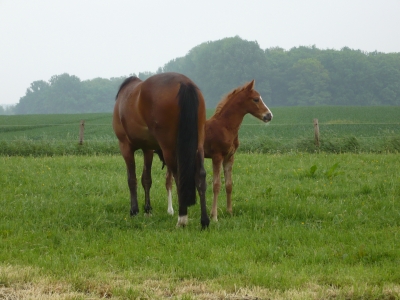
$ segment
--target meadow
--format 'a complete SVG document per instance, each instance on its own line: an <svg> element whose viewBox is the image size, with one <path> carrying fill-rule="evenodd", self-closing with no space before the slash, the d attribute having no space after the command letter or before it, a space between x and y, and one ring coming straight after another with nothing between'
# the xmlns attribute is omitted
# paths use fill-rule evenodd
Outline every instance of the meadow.
<svg viewBox="0 0 400 300"><path fill-rule="evenodd" d="M219 222L212 222L207 230L200 230L200 209L198 204L189 209L190 222L186 228L175 228L177 217L168 215L166 193L164 186L165 171L158 160L153 161L152 216L141 214L133 218L129 217L129 199L125 168L122 158L116 155L34 157L0 156L0 221L0 299L7 299L311 299L400 299L400 183L398 154L314 154L293 152L284 154L238 154L234 168L233 217L225 213L224 192L221 193L219 204ZM207 181L210 188L212 179L210 161L206 159ZM207 188L208 209L211 208L212 190ZM139 186L140 207L143 208L143 189ZM143 162L138 158L139 171Z"/></svg>
<svg viewBox="0 0 400 300"><path fill-rule="evenodd" d="M345 152L358 153L396 153L400 151L400 107L388 107L283 107L271 108L274 115L273 121L266 125L248 114L245 118L239 133L241 145L238 151L248 153L285 153L296 151L313 153L317 151L322 151L330 153L341 153ZM112 114L98 114L66 115L32 115L0 116L0 154L7 155L27 155L42 156L46 155L119 154L119 149L111 126ZM318 149L314 143L314 132L313 121L314 117L319 120L321 139L321 144ZM80 120L85 120L84 145L78 145ZM208 110L208 117L213 114L213 110Z"/></svg>
<svg viewBox="0 0 400 300"><path fill-rule="evenodd" d="M0 116L0 299L305 299L400 299L400 159L400 107L289 107L272 109L275 118L268 126L247 115L240 131L241 144L233 167L233 215L226 214L224 189L220 193L218 222L212 222L207 230L200 230L200 208L198 204L189 209L189 226L176 229L177 216L167 215L167 197L164 185L165 173L158 158L153 162L152 215L129 216L129 196L124 163L111 127L111 114ZM211 162L206 160L208 209L211 209L212 189ZM321 147L315 148L312 118L320 119ZM79 122L85 119L85 137L83 145L78 145ZM140 209L144 204L144 193L139 183L138 189ZM142 160L139 152L137 158L137 175L141 174ZM174 193L174 208L177 212L176 197Z"/></svg>

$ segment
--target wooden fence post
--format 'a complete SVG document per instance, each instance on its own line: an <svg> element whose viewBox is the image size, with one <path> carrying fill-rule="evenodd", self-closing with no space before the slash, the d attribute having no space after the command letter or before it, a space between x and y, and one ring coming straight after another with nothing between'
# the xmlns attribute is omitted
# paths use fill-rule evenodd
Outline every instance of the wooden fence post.
<svg viewBox="0 0 400 300"><path fill-rule="evenodd" d="M79 141L79 144L82 145L83 145L84 135L84 125L85 121L83 120L81 120L80 123Z"/></svg>
<svg viewBox="0 0 400 300"><path fill-rule="evenodd" d="M314 125L314 132L315 144L318 148L320 146L320 142L319 129L318 119L314 119L313 121Z"/></svg>

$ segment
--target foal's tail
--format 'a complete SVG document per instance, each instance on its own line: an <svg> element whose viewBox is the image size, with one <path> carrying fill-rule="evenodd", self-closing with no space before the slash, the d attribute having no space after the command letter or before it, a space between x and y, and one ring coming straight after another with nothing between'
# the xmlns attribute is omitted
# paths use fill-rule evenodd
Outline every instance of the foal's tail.
<svg viewBox="0 0 400 300"><path fill-rule="evenodd" d="M198 145L198 108L199 104L198 93L198 88L192 83L181 83L178 95L180 111L177 146L178 179L178 192L183 205L188 206L194 205L196 202L196 187L195 183L196 161L196 156Z"/></svg>

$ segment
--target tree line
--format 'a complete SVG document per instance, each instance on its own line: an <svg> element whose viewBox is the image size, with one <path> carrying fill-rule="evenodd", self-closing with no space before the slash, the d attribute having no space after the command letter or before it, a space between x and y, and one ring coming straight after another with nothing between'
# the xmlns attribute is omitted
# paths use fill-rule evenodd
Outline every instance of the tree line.
<svg viewBox="0 0 400 300"><path fill-rule="evenodd" d="M235 37L204 43L192 49L186 56L172 60L164 66L163 71L176 71L186 74L196 82L202 89L209 107L215 107L222 96L237 86L252 79L256 79L256 87L268 104L275 106L316 105L400 105L400 53L391 53L387 54L378 52L367 53L360 50L353 50L346 47L340 50L321 50L314 46L293 48L288 51L278 47L262 50L256 42L243 40L239 37Z"/></svg>
<svg viewBox="0 0 400 300"><path fill-rule="evenodd" d="M238 86L255 79L256 87L267 104L272 106L321 105L400 105L400 53L386 53L375 52L369 53L344 47L340 50L328 49L324 50L311 46L303 46L285 50L278 47L262 50L257 42L244 40L237 36L216 41L203 43L191 49L187 55L171 60L155 72L141 72L137 76L143 80L154 74L164 72L177 72L185 74L199 86L205 96L207 108L214 108L223 96ZM48 82L41 80L33 82L13 110L17 114L50 113L75 113L112 112L115 95L120 85L126 76L108 79L99 78L82 81L74 75L62 74L51 77Z"/></svg>
<svg viewBox="0 0 400 300"><path fill-rule="evenodd" d="M48 82L41 80L32 82L26 93L15 107L14 110L16 114L37 114L58 113L62 114L69 113L82 113L109 112L112 110L114 102L113 99L120 84L125 77L108 79L98 78L82 81L77 76L66 74L56 75L52 76Z"/></svg>

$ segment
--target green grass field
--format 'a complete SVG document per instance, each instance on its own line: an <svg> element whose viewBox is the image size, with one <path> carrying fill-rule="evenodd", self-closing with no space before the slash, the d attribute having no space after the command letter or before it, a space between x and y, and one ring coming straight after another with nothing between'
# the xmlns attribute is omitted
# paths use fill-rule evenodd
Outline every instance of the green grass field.
<svg viewBox="0 0 400 300"><path fill-rule="evenodd" d="M0 299L306 299L400 299L400 162L398 154L315 154L290 152L285 154L238 154L233 171L233 216L225 214L224 191L220 195L218 223L213 222L208 230L200 231L200 209L198 204L189 209L190 222L186 228L175 228L177 217L168 216L163 170L158 160L154 160L152 196L153 213L151 217L143 216L143 209L137 217L129 218L129 199L124 162L119 155L34 157L0 156ZM207 181L210 188L212 179L210 160L206 160ZM212 190L207 188L208 209L211 208ZM143 189L139 186L140 207L143 207ZM137 159L139 174L142 164L141 159Z"/></svg>
<svg viewBox="0 0 400 300"><path fill-rule="evenodd" d="M284 153L294 151L309 152L322 151L332 153L350 152L355 153L384 153L391 152L396 153L400 151L400 107L279 107L271 108L275 118L267 126L250 115L245 116L239 135L241 143L239 152ZM7 155L32 155L37 156L70 154L74 155L85 154L118 154L119 150L111 125L112 114L87 114L83 115L46 115L0 116L0 154ZM321 145L318 150L314 144L313 118L319 119L321 139ZM83 146L78 146L79 132L79 124L81 119L85 120L85 142ZM214 111L208 110L208 116L212 115Z"/></svg>
<svg viewBox="0 0 400 300"><path fill-rule="evenodd" d="M111 126L111 114L0 116L0 299L340 299L400 299L400 172L399 152L400 148L400 107L273 107L274 119L268 126L250 116L246 116L240 131L241 144L234 164L233 217L225 213L224 191L220 193L218 223L212 223L207 231L200 231L200 209L198 204L189 210L190 224L184 229L175 228L177 217L168 216L164 178L165 174L158 159L153 163L152 216L129 217L129 200L125 166ZM206 159L208 208L211 209L212 189L211 162ZM319 118L321 137L321 148L314 147L313 118ZM79 122L85 119L85 142L78 146ZM139 184L140 207L143 207L143 190ZM142 162L139 153L137 174L141 174Z"/></svg>

